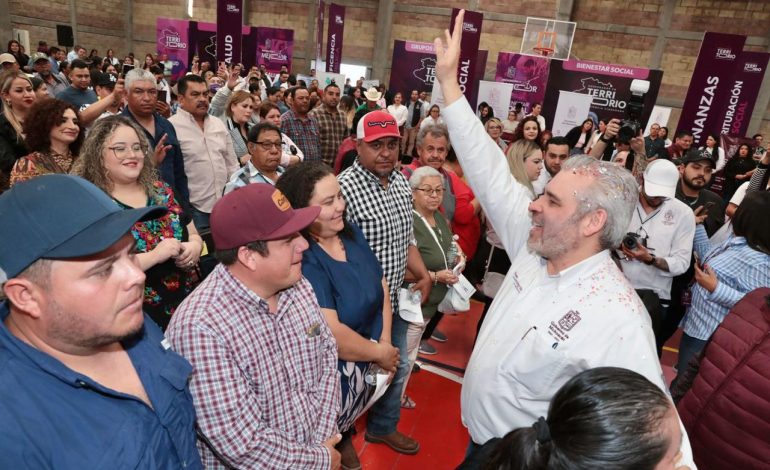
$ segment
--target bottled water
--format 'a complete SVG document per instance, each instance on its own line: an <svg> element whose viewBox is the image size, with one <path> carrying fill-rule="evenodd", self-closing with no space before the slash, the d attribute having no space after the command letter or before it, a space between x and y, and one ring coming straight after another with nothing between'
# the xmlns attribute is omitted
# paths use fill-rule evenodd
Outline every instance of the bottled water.
<svg viewBox="0 0 770 470"><path fill-rule="evenodd" d="M447 263L448 269L452 270L456 266L459 253L459 249L457 243L458 235L453 235L453 241L451 242L450 247L446 254L447 259Z"/></svg>

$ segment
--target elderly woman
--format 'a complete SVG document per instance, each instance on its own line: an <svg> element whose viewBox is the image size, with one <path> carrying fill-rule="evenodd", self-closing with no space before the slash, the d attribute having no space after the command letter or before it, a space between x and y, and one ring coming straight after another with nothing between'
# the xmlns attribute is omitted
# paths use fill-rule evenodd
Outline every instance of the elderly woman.
<svg viewBox="0 0 770 470"><path fill-rule="evenodd" d="M697 224L694 241L695 261L695 284L692 289L692 300L683 322L684 333L679 348L678 371L684 372L690 359L699 353L730 310L744 295L757 288L770 286L770 224L767 217L758 215L770 213L770 192L762 191L747 194L732 218L733 236L713 247L702 223Z"/></svg>
<svg viewBox="0 0 770 470"><path fill-rule="evenodd" d="M485 131L486 129L488 135L497 143L501 150L505 151L507 147L507 144L502 138L503 125L499 118L492 118L488 119L484 125Z"/></svg>
<svg viewBox="0 0 770 470"><path fill-rule="evenodd" d="M18 159L29 153L24 141L22 126L35 102L36 98L32 83L27 75L18 71L6 71L0 75L0 96L3 101L2 111L0 115L0 192L9 187L9 173Z"/></svg>
<svg viewBox="0 0 770 470"><path fill-rule="evenodd" d="M91 127L75 169L74 173L90 181L110 195L121 208L128 209L156 205L168 208L168 213L160 219L137 222L130 230L136 241L137 263L146 273L144 297L144 310L164 331L176 308L192 290L198 281L197 264L202 250L203 242L192 222L185 219L182 209L170 187L159 179L152 163L152 150L141 129L129 119L121 116L111 116L99 120Z"/></svg>
<svg viewBox="0 0 770 470"><path fill-rule="evenodd" d="M413 193L413 227L418 249L434 284L428 299L422 306L423 324L410 323L407 332L407 346L410 372L417 356L422 335L430 319L436 314L438 305L446 295L449 286L458 282L458 278L448 266L456 264L456 259L448 260L447 256L450 252L454 242L450 224L439 211L444 191L443 179L440 173L432 167L424 166L415 169L409 179L409 183ZM402 397L402 408L414 408L416 403L404 393L409 377L407 374ZM413 280L412 273L407 272L406 281Z"/></svg>
<svg viewBox="0 0 770 470"><path fill-rule="evenodd" d="M304 160L304 154L288 135L281 131L282 148L281 161L281 165L285 167L291 166ZM281 121L281 114L277 105L269 101L264 101L259 109L259 115L262 121L271 123L280 129Z"/></svg>
<svg viewBox="0 0 770 470"><path fill-rule="evenodd" d="M399 361L398 349L390 344L392 315L388 289L381 266L358 227L347 222L344 216L345 203L337 180L330 167L320 162L309 162L289 168L277 185L295 209L313 206L321 206L320 216L303 233L310 247L303 253L302 268L303 274L312 284L322 311L337 342L342 396L338 427L344 439L336 446L341 453L343 468L361 468L350 438L355 420L360 416L374 389L378 367L394 374Z"/></svg>
<svg viewBox="0 0 770 470"><path fill-rule="evenodd" d="M79 152L84 136L85 129L78 125L78 114L74 105L57 99L48 99L37 101L30 111L23 127L27 146L32 153L23 157L16 162L10 174L10 186L44 174L55 173L64 174L69 172Z"/></svg>

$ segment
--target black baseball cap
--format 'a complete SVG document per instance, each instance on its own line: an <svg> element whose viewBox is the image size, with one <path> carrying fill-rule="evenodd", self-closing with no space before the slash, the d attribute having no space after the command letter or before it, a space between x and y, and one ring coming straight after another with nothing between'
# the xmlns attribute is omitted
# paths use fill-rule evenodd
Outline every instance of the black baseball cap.
<svg viewBox="0 0 770 470"><path fill-rule="evenodd" d="M114 88L118 80L118 76L114 74L106 73L98 73L95 80L95 85L97 86Z"/></svg>
<svg viewBox="0 0 770 470"><path fill-rule="evenodd" d="M712 169L716 167L716 163L712 155L704 149L700 149L690 148L686 152L678 161L679 164L683 164L705 161L711 162Z"/></svg>

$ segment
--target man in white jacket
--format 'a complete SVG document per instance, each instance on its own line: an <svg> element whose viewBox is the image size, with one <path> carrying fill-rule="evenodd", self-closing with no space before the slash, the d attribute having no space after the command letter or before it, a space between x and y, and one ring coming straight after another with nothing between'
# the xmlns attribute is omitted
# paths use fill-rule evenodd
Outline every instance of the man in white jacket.
<svg viewBox="0 0 770 470"><path fill-rule="evenodd" d="M467 179L510 256L512 264L482 326L466 371L461 396L462 418L470 433L473 448L518 427L526 427L546 415L551 398L561 385L581 371L600 366L621 367L636 371L666 391L649 318L638 296L610 257L610 250L619 246L630 222L631 214L638 197L638 187L633 177L622 168L584 156L570 158L536 201L529 202L525 188L514 180L502 151L488 136L462 94L457 78L461 32L450 37L447 31L448 48L436 40L437 59L436 72L446 103L442 111L454 147ZM689 441L682 430L682 463L694 468ZM462 31L463 12L456 19L454 32Z"/></svg>

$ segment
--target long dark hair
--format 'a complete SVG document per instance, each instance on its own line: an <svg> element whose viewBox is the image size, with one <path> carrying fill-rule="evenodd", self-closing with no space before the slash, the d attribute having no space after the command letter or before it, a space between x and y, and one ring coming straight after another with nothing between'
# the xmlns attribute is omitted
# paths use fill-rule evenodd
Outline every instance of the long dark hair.
<svg viewBox="0 0 770 470"><path fill-rule="evenodd" d="M640 470L652 470L663 458L671 443L670 438L660 431L661 422L673 406L662 390L638 373L626 369L611 367L602 367L585 371L575 376L559 389L551 401L547 420L539 426L547 425L549 439L539 439L536 426L517 429L507 434L496 446L486 466L487 470L520 470L545 469L554 470L584 468L611 470L635 469Z"/></svg>
<svg viewBox="0 0 770 470"><path fill-rule="evenodd" d="M289 201L292 207L296 209L308 207L310 199L312 198L315 191L316 184L322 179L328 175L335 176L333 169L323 162L304 162L304 163L290 167L278 180L275 187L284 194ZM353 232L347 220L343 217L344 225L340 235L349 238L353 238ZM309 239L309 227L301 231L302 235Z"/></svg>
<svg viewBox="0 0 770 470"><path fill-rule="evenodd" d="M732 220L734 235L745 237L749 246L755 250L770 255L770 220L766 215L770 210L770 192L766 191L759 191L755 192L748 192L736 210Z"/></svg>

